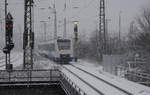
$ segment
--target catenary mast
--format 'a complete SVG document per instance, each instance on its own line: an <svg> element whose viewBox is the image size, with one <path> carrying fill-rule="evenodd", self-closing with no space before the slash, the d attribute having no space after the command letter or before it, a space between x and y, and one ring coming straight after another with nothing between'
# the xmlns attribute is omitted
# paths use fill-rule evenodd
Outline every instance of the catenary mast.
<svg viewBox="0 0 150 95"><path fill-rule="evenodd" d="M100 7L99 11L100 9L99 14L99 29L98 42L98 53L99 51L98 56L100 61L102 61L103 57L103 54L107 53L106 52L106 39L105 26L105 0L100 0Z"/></svg>
<svg viewBox="0 0 150 95"><path fill-rule="evenodd" d="M24 8L25 8L24 19L24 29L23 38L24 36L23 42L24 56L24 61L23 65L24 69L32 69L33 67L33 53L34 43L34 39L33 24L32 20L33 18L33 2L34 4L33 0L24 0L24 5L25 3Z"/></svg>

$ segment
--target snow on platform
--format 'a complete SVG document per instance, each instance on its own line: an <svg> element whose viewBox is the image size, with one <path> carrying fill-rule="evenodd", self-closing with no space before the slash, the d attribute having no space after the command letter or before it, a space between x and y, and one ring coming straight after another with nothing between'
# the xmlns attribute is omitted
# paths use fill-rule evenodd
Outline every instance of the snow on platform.
<svg viewBox="0 0 150 95"><path fill-rule="evenodd" d="M98 95L100 94L94 91L96 90L94 90L85 83L78 78L73 75L74 74L68 73L70 72L64 69L62 69L62 73L63 73L75 84L83 91L88 95Z"/></svg>
<svg viewBox="0 0 150 95"><path fill-rule="evenodd" d="M96 76L97 76L102 79L105 80L110 83L128 92L133 93L133 95L150 95L150 87L145 87L147 86L142 85L126 80L126 79L115 76L106 72L103 72L102 69L96 69L100 67L95 67L95 68L91 66L90 67L88 66L84 66L80 64L71 63L73 64L77 67L81 68L81 69L85 70L90 73ZM118 95L116 94L110 94L113 95ZM108 88L107 91L110 91ZM88 78L89 77L85 78L88 79ZM90 80L93 81L95 80ZM82 74L81 75L82 77Z"/></svg>
<svg viewBox="0 0 150 95"><path fill-rule="evenodd" d="M89 95L100 95L96 92L98 91L93 90L94 87L96 89L100 92L105 94L103 95L127 95L126 93L115 88L106 83L105 83L102 81L101 81L94 77L82 71L77 69L70 65L66 65L65 67L67 68L77 75L86 82L85 84L84 82L80 80L80 79L76 77L71 75L72 74L68 72L64 69L62 69L62 72L66 74L67 76L68 74L69 79L70 77L72 81L77 85L84 91ZM90 88L88 84L90 84L92 87L91 86ZM87 85L86 83L87 83L88 83Z"/></svg>

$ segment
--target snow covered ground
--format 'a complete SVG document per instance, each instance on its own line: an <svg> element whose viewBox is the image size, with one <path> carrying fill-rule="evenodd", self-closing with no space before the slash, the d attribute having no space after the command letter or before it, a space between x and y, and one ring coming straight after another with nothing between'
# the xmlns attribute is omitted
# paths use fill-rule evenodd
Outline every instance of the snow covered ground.
<svg viewBox="0 0 150 95"><path fill-rule="evenodd" d="M64 66L67 68L77 75L86 82L81 81L79 78L69 74L72 74L70 73L65 69L62 69L63 74L64 73L71 78L71 80L80 87L89 95L99 95L101 92L103 95L127 95L127 94L107 84L102 81L100 81L96 78L86 73L84 73L84 72L73 67L68 65ZM87 85L89 84L92 86ZM109 92L108 90L109 88ZM99 91L100 93L98 93ZM73 77L70 77L71 76ZM94 90L95 89L97 90Z"/></svg>
<svg viewBox="0 0 150 95"><path fill-rule="evenodd" d="M100 65L96 64L92 64L89 62L84 61L80 59L78 63L72 62L71 64L75 65L75 66L80 68L100 78L103 80L105 80L109 83L115 85L115 86L120 88L125 91L128 92L132 93L134 95L150 95L150 88L133 82L127 80L123 78L118 77L103 71L102 67ZM73 72L78 75L84 80L88 82L89 84L93 85L98 89L102 91L104 93L108 93L105 95L124 95L124 93L122 93L118 92L104 84L99 82L93 78L88 75L85 74L79 70L75 70L75 69L68 65L65 65L65 67L66 67ZM98 95L94 92L93 92L91 88L87 87L87 85L83 83L80 79L74 76L68 72L66 71L68 70L62 69L62 73L63 71L75 84L90 95Z"/></svg>
<svg viewBox="0 0 150 95"><path fill-rule="evenodd" d="M23 61L23 54L20 52L12 52L11 55L11 65L12 63L14 68L15 68L21 65L22 65ZM5 68L5 54L2 52L0 52L0 70L4 70Z"/></svg>
<svg viewBox="0 0 150 95"><path fill-rule="evenodd" d="M103 80L107 80L107 82L112 83L112 84L118 86L116 87L120 87L126 91L133 93L135 94L133 95L150 95L150 88L136 83L126 80L126 79L115 76L106 72L101 71L101 72L98 71L89 67L86 67L77 65L77 67L83 68L82 69L87 71L103 79ZM146 94L141 94L144 93Z"/></svg>
<svg viewBox="0 0 150 95"><path fill-rule="evenodd" d="M103 79L104 80L108 80L106 81L128 92L133 93L133 95L150 95L150 88L133 82L127 80L119 77L117 77L113 75L103 71L103 70L102 66L97 63L92 63L88 61L80 60L77 63L73 62L70 63L72 64L95 75ZM106 95L125 95L127 94L118 91L118 90L111 88L107 87L109 86L107 84L104 88L104 83L98 81L92 78L91 77L91 76L83 74L80 70L77 71L67 65L64 66L66 66L72 70L72 72L73 72L80 76L84 79L89 81L88 83L95 86L96 89L103 90L101 91L108 94ZM78 78L73 75L66 70L65 69L61 69L63 73L71 79L75 84L89 95L98 95L98 93L96 92L88 86ZM42 68L48 69L54 66L57 66L56 63L53 62L49 60L43 58L43 60L39 60L39 64L40 64L44 67Z"/></svg>
<svg viewBox="0 0 150 95"><path fill-rule="evenodd" d="M80 60L77 63L73 62L70 63L74 65L76 65L75 66L87 71L88 72L107 81L108 82L118 87L120 87L124 90L128 92L134 93L132 94L134 95L150 95L150 88L142 85L138 84L135 83L122 78L117 77L108 73L104 72L102 66L101 66L97 63L92 63L88 61ZM76 74L78 75L84 80L90 84L94 87L99 90L101 90L102 93L107 93L107 95L127 95L124 93L119 91L115 88L109 87L110 86L93 78L89 75L85 74L79 70L76 70L69 65L63 65L66 67ZM73 75L66 70L64 69L59 69L69 78L79 87L89 95L100 95L96 92L90 87L85 83L78 78ZM49 69L57 67L57 64L52 61L37 54L35 58L34 68L39 69ZM11 57L11 61L13 65L14 68L18 68L22 67L23 61L23 54L19 52L12 52ZM0 70L6 69L5 68L5 56L1 51L0 53Z"/></svg>
<svg viewBox="0 0 150 95"><path fill-rule="evenodd" d="M52 61L47 58L44 57L38 53L36 53L34 63L34 68L37 69L52 69L58 66L57 65L56 63Z"/></svg>
<svg viewBox="0 0 150 95"><path fill-rule="evenodd" d="M80 66L89 67L99 71L102 71L103 69L103 68L99 63L90 61L84 60L79 59L77 63L75 62L71 62L71 64L79 65Z"/></svg>
<svg viewBox="0 0 150 95"><path fill-rule="evenodd" d="M50 61L50 60L39 55L36 55L34 59L34 69L49 69L53 67L54 69L55 65L54 62ZM11 64L13 64L13 68L18 69L22 69L23 63L23 53L21 52L12 52L11 55ZM5 68L5 54L2 52L0 52L0 70L4 70Z"/></svg>

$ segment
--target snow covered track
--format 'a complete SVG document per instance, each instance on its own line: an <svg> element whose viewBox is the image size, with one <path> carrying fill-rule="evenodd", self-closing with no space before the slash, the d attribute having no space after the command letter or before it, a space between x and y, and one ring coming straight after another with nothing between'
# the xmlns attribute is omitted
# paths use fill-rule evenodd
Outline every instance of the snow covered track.
<svg viewBox="0 0 150 95"><path fill-rule="evenodd" d="M71 65L63 65L61 71L67 76L81 89L89 95L150 95L150 88L147 87L121 78L111 75L105 72L95 72L97 71L90 68L87 68L87 67L74 64L69 64Z"/></svg>
<svg viewBox="0 0 150 95"><path fill-rule="evenodd" d="M64 65L63 69L64 68L76 77L87 85L91 88L99 94L97 95L105 95L105 94L101 92L96 88L87 82L76 74L66 67Z"/></svg>
<svg viewBox="0 0 150 95"><path fill-rule="evenodd" d="M121 88L120 88L113 84L109 82L108 82L105 80L91 73L90 73L87 71L83 69L71 64L71 66L72 66L86 73L99 80L100 81L101 81L109 85L114 88L118 89L118 90L123 92L127 94L125 95L133 95L133 94Z"/></svg>
<svg viewBox="0 0 150 95"><path fill-rule="evenodd" d="M74 80L79 82L77 83L78 84L80 85L81 84L83 85L79 87L82 87L82 91L84 89L85 92L90 93L87 95L134 95L128 92L123 90L123 89L116 87L113 85L101 79L100 79L94 75L92 75L92 74L85 71L72 65L67 65L62 67L66 70L62 70L62 72L66 72L66 73L66 74L71 73L74 77L75 79L75 77L79 80ZM69 76L71 77L70 74ZM69 71L67 72L65 71ZM82 81L80 82L78 81Z"/></svg>

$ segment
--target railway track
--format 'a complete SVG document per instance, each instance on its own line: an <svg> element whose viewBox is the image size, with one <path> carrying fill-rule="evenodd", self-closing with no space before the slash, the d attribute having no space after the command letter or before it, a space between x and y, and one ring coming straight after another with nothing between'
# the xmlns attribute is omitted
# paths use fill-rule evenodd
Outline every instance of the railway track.
<svg viewBox="0 0 150 95"><path fill-rule="evenodd" d="M96 88L94 87L83 79L81 78L76 74L67 68L66 67L62 67L64 68L76 77L78 78L90 87L94 90L100 95L105 95L105 94L101 92Z"/></svg>
<svg viewBox="0 0 150 95"><path fill-rule="evenodd" d="M75 66L75 65L70 64L70 65L63 66L63 68L64 68L72 74L83 82L95 91L100 95L135 95L127 91L116 86L111 83L107 82L107 81L102 79L97 76L86 71L80 68ZM74 72L76 69L76 72L80 72L84 74L81 76L87 75L93 79L92 81L94 81L94 80L100 83L101 85L102 83L104 87L105 85L109 91L109 88L114 90L115 93L121 93L119 94L105 94L108 92L105 93L104 91L100 91L100 89L96 87L99 87L94 85L93 85L86 80L88 79L85 79ZM71 70L75 69L74 70L74 71Z"/></svg>
<svg viewBox="0 0 150 95"><path fill-rule="evenodd" d="M121 88L120 88L117 86L109 82L108 82L105 80L93 74L88 72L89 71L83 70L83 69L76 66L72 64L69 64L75 68L80 70L92 76L101 81L102 81L107 84L113 87L114 88L115 88L127 94L128 95L133 95L133 94Z"/></svg>

